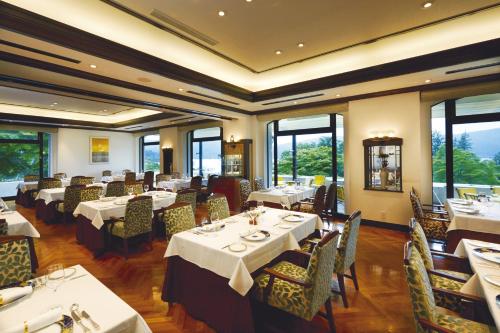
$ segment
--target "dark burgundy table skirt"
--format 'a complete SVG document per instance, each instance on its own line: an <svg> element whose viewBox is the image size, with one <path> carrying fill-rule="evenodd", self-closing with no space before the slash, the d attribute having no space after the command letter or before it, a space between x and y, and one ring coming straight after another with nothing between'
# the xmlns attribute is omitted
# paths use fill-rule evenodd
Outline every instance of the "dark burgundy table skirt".
<svg viewBox="0 0 500 333"><path fill-rule="evenodd" d="M78 215L76 219L76 239L78 243L83 245L93 252L95 257L101 255L106 249L106 238L105 225L100 229L98 229L92 225L91 221L82 215Z"/></svg>
<svg viewBox="0 0 500 333"><path fill-rule="evenodd" d="M44 200L40 199L35 201L35 209L36 217L40 219L42 219L46 222L51 222L55 221L59 214L58 213L56 207L57 202L53 201L54 202L51 202L47 205Z"/></svg>
<svg viewBox="0 0 500 333"><path fill-rule="evenodd" d="M21 205L24 207L33 207L34 203L34 201L31 195L32 191L28 191L22 192L22 191L18 189L15 201L16 203Z"/></svg>
<svg viewBox="0 0 500 333"><path fill-rule="evenodd" d="M243 297L228 285L228 279L220 276L208 270L199 267L185 260L178 256L167 257L167 268L162 293L162 300L173 303L178 303L183 305L191 316L206 323L219 333L254 333L254 327L250 299L249 294Z"/></svg>
<svg viewBox="0 0 500 333"><path fill-rule="evenodd" d="M500 235L496 234L487 233L465 230L452 230L447 233L446 252L450 253L454 253L455 250L459 243L461 239L465 238L466 239L471 239L478 240L495 243L500 243Z"/></svg>

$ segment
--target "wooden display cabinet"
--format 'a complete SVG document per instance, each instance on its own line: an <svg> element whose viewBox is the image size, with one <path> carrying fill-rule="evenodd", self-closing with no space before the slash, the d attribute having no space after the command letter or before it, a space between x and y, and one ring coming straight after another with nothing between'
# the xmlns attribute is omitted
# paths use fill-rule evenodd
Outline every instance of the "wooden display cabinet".
<svg viewBox="0 0 500 333"><path fill-rule="evenodd" d="M248 139L244 139L236 142L230 142L224 141L223 146L224 150L223 159L223 176L240 177L250 179L252 175L251 164L251 150L252 140Z"/></svg>

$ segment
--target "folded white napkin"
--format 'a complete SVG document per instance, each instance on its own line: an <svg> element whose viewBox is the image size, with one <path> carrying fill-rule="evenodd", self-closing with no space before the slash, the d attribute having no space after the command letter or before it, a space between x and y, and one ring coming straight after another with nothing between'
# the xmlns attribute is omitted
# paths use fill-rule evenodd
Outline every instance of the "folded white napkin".
<svg viewBox="0 0 500 333"><path fill-rule="evenodd" d="M221 229L225 224L225 222L218 222L216 223L208 224L203 226L202 229L202 231L216 231Z"/></svg>
<svg viewBox="0 0 500 333"><path fill-rule="evenodd" d="M30 294L34 291L33 290L32 286L27 286L23 287L16 287L0 290L0 305L4 305L14 301L26 295Z"/></svg>
<svg viewBox="0 0 500 333"><path fill-rule="evenodd" d="M56 307L51 309L46 312L39 315L13 327L7 330L5 333L15 333L34 332L38 330L48 326L62 319L62 307ZM24 329L27 327L27 330Z"/></svg>

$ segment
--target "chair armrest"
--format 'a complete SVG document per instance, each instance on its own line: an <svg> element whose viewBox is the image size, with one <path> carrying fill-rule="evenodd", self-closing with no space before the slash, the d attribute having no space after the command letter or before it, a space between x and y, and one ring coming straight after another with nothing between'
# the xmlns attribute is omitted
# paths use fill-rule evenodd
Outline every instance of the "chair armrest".
<svg viewBox="0 0 500 333"><path fill-rule="evenodd" d="M455 296L464 300L481 305L485 305L486 303L485 299L482 298L474 295L462 293L463 292L449 290L440 288L433 287L432 290L435 292L442 293L440 294Z"/></svg>
<svg viewBox="0 0 500 333"><path fill-rule="evenodd" d="M472 274L472 272L469 261L468 259L448 253L442 252L430 251L433 258L434 265L442 269L447 269L469 274Z"/></svg>
<svg viewBox="0 0 500 333"><path fill-rule="evenodd" d="M433 270L428 270L428 273L431 274L442 277L452 280L464 283L468 281L455 276L441 272L440 272Z"/></svg>
<svg viewBox="0 0 500 333"><path fill-rule="evenodd" d="M444 223L449 222L447 223L452 222L449 219L445 218L437 218L429 217L425 217L422 219L433 221L442 222Z"/></svg>
<svg viewBox="0 0 500 333"><path fill-rule="evenodd" d="M311 255L312 254L301 250L289 250L282 254L281 260L287 261L303 268L307 268Z"/></svg>
<svg viewBox="0 0 500 333"><path fill-rule="evenodd" d="M431 207L442 208L446 207L444 205L430 204L422 204L423 207Z"/></svg>
<svg viewBox="0 0 500 333"><path fill-rule="evenodd" d="M418 321L421 326L425 329L429 329L427 330L431 332L446 333L456 333L456 332L443 327L436 324L428 320L423 318L419 318Z"/></svg>
<svg viewBox="0 0 500 333"><path fill-rule="evenodd" d="M299 285L303 287L310 287L313 285L310 283L308 283L303 280L291 277L274 270L270 268L266 268L265 267L264 272L268 274L272 277L276 278L292 283ZM270 282L268 285L271 284L271 279Z"/></svg>

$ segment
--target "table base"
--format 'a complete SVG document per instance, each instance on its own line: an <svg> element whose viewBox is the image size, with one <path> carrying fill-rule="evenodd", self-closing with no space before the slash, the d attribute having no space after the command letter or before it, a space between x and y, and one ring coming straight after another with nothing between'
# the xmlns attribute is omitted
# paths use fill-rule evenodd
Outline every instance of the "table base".
<svg viewBox="0 0 500 333"><path fill-rule="evenodd" d="M25 207L29 208L34 206L34 200L32 196L33 191L27 190L29 191L22 192L22 191L18 189L15 200L16 204L19 204Z"/></svg>
<svg viewBox="0 0 500 333"><path fill-rule="evenodd" d="M36 217L43 220L47 223L55 222L58 218L60 214L57 210L56 207L57 202L51 202L48 204L45 203L45 200L41 199L39 199L35 201L35 209Z"/></svg>
<svg viewBox="0 0 500 333"><path fill-rule="evenodd" d="M447 232L447 240L446 247L445 251L449 253L453 253L458 245L462 239L466 239L479 240L487 242L496 243L500 243L500 235L467 230L463 230L457 229L459 230L452 230Z"/></svg>
<svg viewBox="0 0 500 333"><path fill-rule="evenodd" d="M92 222L83 215L79 215L76 219L76 239L79 244L84 245L88 249L93 252L95 258L103 254L106 249L106 238L105 225L100 229L98 229L92 225Z"/></svg>

